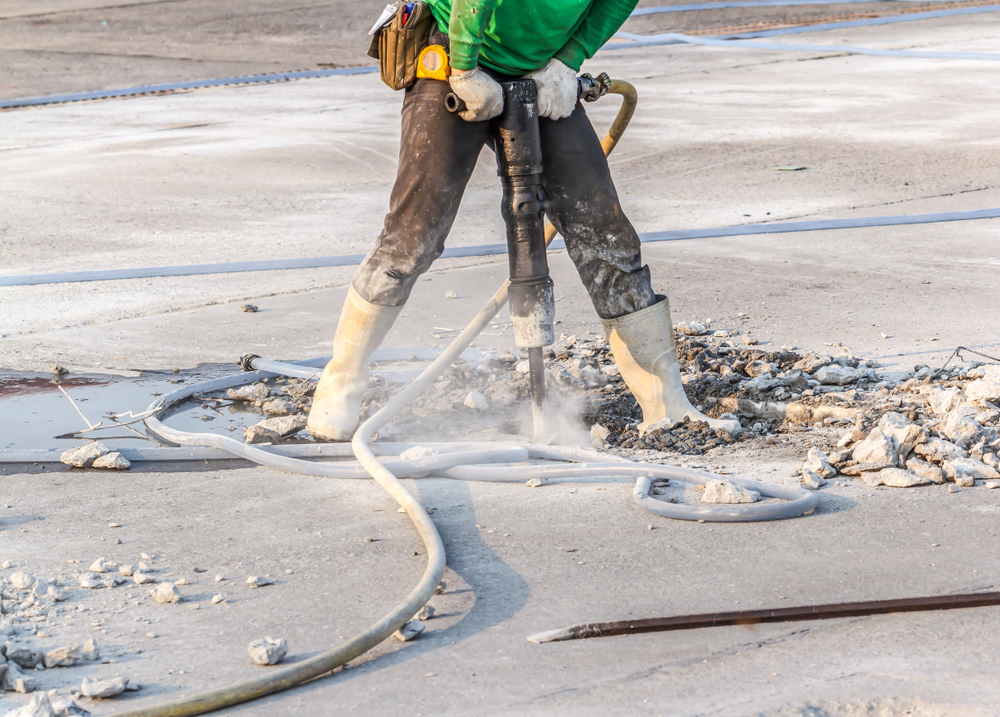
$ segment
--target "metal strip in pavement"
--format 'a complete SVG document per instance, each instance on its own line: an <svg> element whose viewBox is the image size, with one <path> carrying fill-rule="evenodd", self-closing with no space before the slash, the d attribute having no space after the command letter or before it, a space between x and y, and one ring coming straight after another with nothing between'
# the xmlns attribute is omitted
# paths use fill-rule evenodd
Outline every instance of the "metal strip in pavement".
<svg viewBox="0 0 1000 717"><path fill-rule="evenodd" d="M866 0L750 0L746 1L722 2L712 2L640 8L632 12L629 17L636 17L667 13L739 8L791 6L829 5L852 4L860 4ZM900 0L867 0L872 2L896 2Z"/></svg>
<svg viewBox="0 0 1000 717"><path fill-rule="evenodd" d="M341 255L341 256L190 265L7 276L0 276L0 286L18 286L196 275L349 266L359 265L366 254ZM639 235L642 243L652 243L681 240L843 229L909 225L1000 218L1000 207L973 211L866 217L845 219L798 221L644 233ZM455 258L506 254L507 244L492 244L446 249L441 258ZM562 239L555 239L549 249L565 249L565 244Z"/></svg>
<svg viewBox="0 0 1000 717"><path fill-rule="evenodd" d="M774 51L825 52L840 54L850 54L885 57L973 60L1000 61L1000 53L947 52L926 50L900 50L867 48L844 45L824 45L769 43L755 41L688 36L680 33L670 33L657 36L657 40L652 42L638 41L633 45L622 45L620 49L661 45L688 44L735 49L749 49Z"/></svg>
<svg viewBox="0 0 1000 717"><path fill-rule="evenodd" d="M1000 11L1000 4L985 6L934 11L887 17L875 18L764 30L711 36L712 41L721 41L760 38L784 35L846 29L860 27L933 19L944 17L995 12ZM613 37L629 41L609 44L602 47L600 51L618 50L652 46L694 43L695 38L677 33L666 33L655 35L643 35L619 32ZM830 46L828 51L848 52L851 48L836 46ZM912 51L890 50L851 54L868 54L889 52L904 53ZM987 53L961 53L969 55L987 54L987 59L995 59L995 55ZM756 45L742 43L736 46L753 47ZM976 56L967 59L981 59ZM852 48L856 50L862 50L866 48ZM950 53L937 53L941 55Z"/></svg>
<svg viewBox="0 0 1000 717"><path fill-rule="evenodd" d="M350 75L367 74L377 71L378 66L359 66L361 67L338 68L326 70L297 71L230 78L199 80L79 93L7 100L0 100L0 109L6 109L68 102L129 97L135 95L232 85L285 82L294 80L341 75Z"/></svg>

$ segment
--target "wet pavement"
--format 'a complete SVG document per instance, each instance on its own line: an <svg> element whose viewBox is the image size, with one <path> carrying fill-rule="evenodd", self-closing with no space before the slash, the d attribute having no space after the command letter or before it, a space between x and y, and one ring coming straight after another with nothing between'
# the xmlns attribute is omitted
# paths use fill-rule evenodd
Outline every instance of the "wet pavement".
<svg viewBox="0 0 1000 717"><path fill-rule="evenodd" d="M217 378L237 372L233 365L207 364L192 370L177 373L154 371L132 378L96 374L58 376L21 372L0 372L0 451L12 449L70 449L90 439L106 441L122 447L139 447L147 441L141 421L128 428L114 423L129 423L136 420L122 414L142 415L157 398L184 385ZM217 430L240 431L264 418L261 410L236 402L191 400L179 405L164 422L170 426L191 431ZM98 430L88 430L88 426L100 424Z"/></svg>

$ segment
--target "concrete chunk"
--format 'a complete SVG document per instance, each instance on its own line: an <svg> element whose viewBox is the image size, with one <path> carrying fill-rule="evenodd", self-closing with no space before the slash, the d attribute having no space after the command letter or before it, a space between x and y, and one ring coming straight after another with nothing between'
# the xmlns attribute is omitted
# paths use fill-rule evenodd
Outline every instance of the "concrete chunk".
<svg viewBox="0 0 1000 717"><path fill-rule="evenodd" d="M277 639L270 637L264 637L264 638L252 641L248 647L248 652L252 661L258 665L264 666L277 664L285 657L288 651L288 646L286 640L281 638Z"/></svg>
<svg viewBox="0 0 1000 717"><path fill-rule="evenodd" d="M96 459L110 452L109 448L99 442L93 442L61 453L60 462L76 467L84 468L91 467Z"/></svg>
<svg viewBox="0 0 1000 717"><path fill-rule="evenodd" d="M705 485L705 490L701 499L703 503L722 504L733 504L752 503L760 500L760 493L740 487L730 480L710 480Z"/></svg>
<svg viewBox="0 0 1000 717"><path fill-rule="evenodd" d="M918 458L911 458L905 463L907 471L926 479L931 483L942 484L945 482L945 477L941 468L931 463L922 460Z"/></svg>
<svg viewBox="0 0 1000 717"><path fill-rule="evenodd" d="M0 686L3 690L17 692L23 694L34 692L36 688L36 684L34 678L26 675L21 672L16 663L9 662L2 667L6 668L2 675L2 681L0 681Z"/></svg>
<svg viewBox="0 0 1000 717"><path fill-rule="evenodd" d="M95 661L100 659L100 654L99 647L95 639L92 637L85 641L81 649L81 659L89 661Z"/></svg>
<svg viewBox="0 0 1000 717"><path fill-rule="evenodd" d="M829 463L826 454L818 448L812 446L807 453L807 459L803 465L803 469L811 472L823 479L829 479L836 475L837 471Z"/></svg>
<svg viewBox="0 0 1000 717"><path fill-rule="evenodd" d="M282 438L287 438L305 428L307 421L306 417L301 415L291 415L287 416L280 416L266 419L256 424L260 428L277 433Z"/></svg>
<svg viewBox="0 0 1000 717"><path fill-rule="evenodd" d="M150 590L149 594L153 597L156 602L163 604L171 604L176 603L181 599L180 595L172 584L168 583L161 583L155 588Z"/></svg>
<svg viewBox="0 0 1000 717"><path fill-rule="evenodd" d="M464 402L466 407L478 410L487 410L490 406L484 395L478 391L473 391L469 393Z"/></svg>
<svg viewBox="0 0 1000 717"><path fill-rule="evenodd" d="M967 452L961 449L953 443L934 437L930 437L925 443L915 446L914 451L917 455L925 459L939 464L949 460L963 459L968 456Z"/></svg>
<svg viewBox="0 0 1000 717"><path fill-rule="evenodd" d="M63 667L71 667L77 664L81 658L80 647L77 645L70 645L51 650L45 653L43 662L46 668Z"/></svg>
<svg viewBox="0 0 1000 717"><path fill-rule="evenodd" d="M962 487L972 487L976 480L994 480L1000 478L1000 473L983 463L970 458L965 459L957 459L944 462L943 469L946 477Z"/></svg>
<svg viewBox="0 0 1000 717"><path fill-rule="evenodd" d="M81 694L87 697L99 699L106 699L114 697L120 694L126 690L128 683L128 678L118 676L110 679L100 680L93 680L89 678L84 678L80 690Z"/></svg>
<svg viewBox="0 0 1000 717"><path fill-rule="evenodd" d="M114 451L103 455L96 459L93 463L93 468L119 470L128 470L132 465L120 452Z"/></svg>
<svg viewBox="0 0 1000 717"><path fill-rule="evenodd" d="M4 717L59 717L52 704L48 694L44 692L34 694L29 703L18 708L6 713Z"/></svg>
<svg viewBox="0 0 1000 717"><path fill-rule="evenodd" d="M886 467L891 467L896 465L898 461L898 454L893 443L880 429L876 428L869 433L868 437L854 448L852 455L853 459L859 463L869 463L876 464Z"/></svg>
<svg viewBox="0 0 1000 717"><path fill-rule="evenodd" d="M228 390L226 396L232 400L253 402L266 399L270 394L270 390L265 385L257 383L258 384L251 384Z"/></svg>
<svg viewBox="0 0 1000 717"><path fill-rule="evenodd" d="M927 484L931 482L929 479L899 468L886 468L878 473L881 484L892 487L900 487L904 488Z"/></svg>
<svg viewBox="0 0 1000 717"><path fill-rule="evenodd" d="M7 641L4 646L4 653L8 663L14 663L21 667L28 669L33 669L42 662L44 656L42 652L33 648L29 645Z"/></svg>

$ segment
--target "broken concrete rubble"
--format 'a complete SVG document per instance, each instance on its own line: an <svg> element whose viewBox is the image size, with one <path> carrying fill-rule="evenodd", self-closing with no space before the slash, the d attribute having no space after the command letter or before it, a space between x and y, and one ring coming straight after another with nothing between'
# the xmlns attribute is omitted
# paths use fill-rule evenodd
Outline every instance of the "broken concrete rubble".
<svg viewBox="0 0 1000 717"><path fill-rule="evenodd" d="M15 572L10 577L11 584L18 590L26 590L31 588L35 584L35 579L31 576L22 572Z"/></svg>
<svg viewBox="0 0 1000 717"><path fill-rule="evenodd" d="M251 642L248 647L248 652L251 659L255 664L264 666L277 664L285 657L288 651L288 646L286 640L282 638L277 639L269 637L265 637Z"/></svg>
<svg viewBox="0 0 1000 717"><path fill-rule="evenodd" d="M977 379L968 384L964 389L964 393L971 401L1000 401L1000 365L988 364L971 370L968 375Z"/></svg>
<svg viewBox="0 0 1000 717"><path fill-rule="evenodd" d="M108 588L112 588L125 582L125 578L121 575L101 574L90 572L84 572L78 578L78 582L81 587L87 589Z"/></svg>
<svg viewBox="0 0 1000 717"><path fill-rule="evenodd" d="M881 484L891 487L900 487L904 488L927 484L931 482L928 478L923 477L909 471L898 468L886 468L878 472L878 478Z"/></svg>
<svg viewBox="0 0 1000 717"><path fill-rule="evenodd" d="M695 321L679 322L675 328L679 332L688 336L702 336L708 332L708 326L703 322Z"/></svg>
<svg viewBox="0 0 1000 717"><path fill-rule="evenodd" d="M985 428L972 418L966 415L961 408L955 408L946 415L942 430L946 437L956 444L960 441L968 446L976 442L984 432Z"/></svg>
<svg viewBox="0 0 1000 717"><path fill-rule="evenodd" d="M126 470L131 468L131 463L120 453L116 451L112 451L101 456L94 460L92 464L94 468L117 470Z"/></svg>
<svg viewBox="0 0 1000 717"><path fill-rule="evenodd" d="M477 391L473 391L469 393L464 402L466 407L478 410L489 410L489 403L483 394Z"/></svg>
<svg viewBox="0 0 1000 717"><path fill-rule="evenodd" d="M907 460L905 466L907 471L926 479L931 483L940 484L945 482L944 474L941 468L933 464L914 457Z"/></svg>
<svg viewBox="0 0 1000 717"><path fill-rule="evenodd" d="M226 395L228 398L239 401L249 401L251 402L263 400L269 397L270 391L267 386L260 383L253 383L234 389L228 389Z"/></svg>
<svg viewBox="0 0 1000 717"><path fill-rule="evenodd" d="M861 379L867 377L869 372L849 367L845 367L834 364L820 367L812 373L812 377L822 385L832 385L841 386L855 383Z"/></svg>
<svg viewBox="0 0 1000 717"><path fill-rule="evenodd" d="M807 454L807 459L803 466L803 470L809 471L824 479L832 478L838 472L829 463L826 454L816 447L811 447Z"/></svg>
<svg viewBox="0 0 1000 717"><path fill-rule="evenodd" d="M826 485L826 480L818 474L806 468L801 468L799 475L799 483L804 487L811 490L816 490L825 485Z"/></svg>
<svg viewBox="0 0 1000 717"><path fill-rule="evenodd" d="M128 688L128 678L118 676L110 679L99 680L87 678L84 679L81 685L80 692L83 696L98 699L109 699L118 696Z"/></svg>
<svg viewBox="0 0 1000 717"><path fill-rule="evenodd" d="M27 704L6 713L3 717L58 717L58 714L52 704L49 695L44 692L35 693Z"/></svg>
<svg viewBox="0 0 1000 717"><path fill-rule="evenodd" d="M42 663L44 655L41 651L35 649L28 645L21 644L17 642L6 641L3 651L8 663L14 663L26 669L34 669L38 664Z"/></svg>
<svg viewBox="0 0 1000 717"><path fill-rule="evenodd" d="M35 691L36 685L34 677L28 676L21 672L17 664L9 660L7 664L2 666L6 668L2 673L2 677L0 677L0 687L5 691L11 691L23 694L27 694Z"/></svg>
<svg viewBox="0 0 1000 717"><path fill-rule="evenodd" d="M298 405L294 402L288 399L278 397L269 400L263 403L262 410L269 416L279 417L284 416L290 416L298 413L299 409Z"/></svg>
<svg viewBox="0 0 1000 717"><path fill-rule="evenodd" d="M77 645L70 645L51 650L45 653L43 663L46 668L63 667L71 667L75 665L80 661L81 657L80 647Z"/></svg>
<svg viewBox="0 0 1000 717"><path fill-rule="evenodd" d="M274 444L280 442L281 438L280 434L273 430L269 429L258 424L244 429L244 440L246 444L254 445L263 444Z"/></svg>
<svg viewBox="0 0 1000 717"><path fill-rule="evenodd" d="M182 598L173 585L169 583L161 583L155 588L150 590L149 594L153 597L156 602L163 604L171 604L176 603Z"/></svg>
<svg viewBox="0 0 1000 717"><path fill-rule="evenodd" d="M98 644L94 638L88 638L81 648L81 659L89 661L95 661L101 658Z"/></svg>
<svg viewBox="0 0 1000 717"><path fill-rule="evenodd" d="M970 487L974 485L976 480L992 480L1000 478L1000 473L983 463L970 458L945 461L942 467L946 477L962 487Z"/></svg>
<svg viewBox="0 0 1000 717"><path fill-rule="evenodd" d="M590 432L592 445L599 447L603 446L610 434L610 431L604 426L600 424L594 424L591 428Z"/></svg>
<svg viewBox="0 0 1000 717"><path fill-rule="evenodd" d="M110 452L110 448L99 442L94 442L68 450L62 453L60 460L62 463L76 467L85 468L91 467L98 458Z"/></svg>
<svg viewBox="0 0 1000 717"><path fill-rule="evenodd" d="M961 390L957 388L944 388L932 384L921 387L920 393L925 396L932 411L938 416L942 416L948 413L960 403L961 399Z"/></svg>
<svg viewBox="0 0 1000 717"><path fill-rule="evenodd" d="M106 573L110 572L118 567L117 565L108 561L103 558L98 558L89 566L89 571L95 573Z"/></svg>
<svg viewBox="0 0 1000 717"><path fill-rule="evenodd" d="M949 460L961 459L967 457L967 452L961 449L952 443L935 437L930 437L927 441L914 447L914 452L919 456L929 461L940 464Z"/></svg>
<svg viewBox="0 0 1000 717"><path fill-rule="evenodd" d="M860 463L869 463L886 467L897 466L899 458L894 443L880 429L876 428L869 434L867 438L856 446L852 453L853 459Z"/></svg>
<svg viewBox="0 0 1000 717"><path fill-rule="evenodd" d="M703 503L718 504L733 504L752 503L760 500L760 493L742 487L729 480L710 480L705 485L701 500Z"/></svg>
<svg viewBox="0 0 1000 717"><path fill-rule="evenodd" d="M402 642L412 641L421 635L425 629L425 625L421 622L417 620L412 620L404 625L396 631L393 635L396 639Z"/></svg>
<svg viewBox="0 0 1000 717"><path fill-rule="evenodd" d="M267 431L272 431L277 434L282 439L287 438L302 430L306 425L307 421L304 415L295 415L272 417L259 422L256 426Z"/></svg>
<svg viewBox="0 0 1000 717"><path fill-rule="evenodd" d="M895 412L890 412L883 415L878 425L883 434L891 439L897 451L899 460L904 461L910 454L914 447L927 441L929 434L922 426L914 425L907 417Z"/></svg>
<svg viewBox="0 0 1000 717"><path fill-rule="evenodd" d="M822 462L809 455L796 477L805 486L814 488L839 473L882 485L877 476L883 469L896 468L917 478L887 472L887 482L946 481L940 465L946 460L974 458L988 468L999 461L1000 442L991 447L1000 409L987 401L973 404L962 388L987 377L972 365L936 372L917 365L912 372L876 373L876 362L857 359L844 348L839 356L760 351L730 340L736 333L726 328L711 332L705 321L706 334L692 335L677 332L677 353L689 397L704 411L716 418L729 413L745 421L739 433L722 432L689 419L657 421L638 431L644 417L636 402L626 391L604 337L561 336L560 342L546 350L546 372L552 394L584 395L585 406L582 420L594 446L625 456L651 450L669 454L702 455L742 441L759 441L767 445L780 436L797 433L823 435L827 426L844 425L836 448L813 441L811 447L824 452ZM531 422L514 413L528 405L528 367L524 355L501 353L483 370L460 365L452 366L427 394L406 408L384 432L394 440L438 439L443 425L435 421L433 437L422 430L427 418L450 414L466 405L482 406L475 396L481 395L486 404L445 429L455 438L464 439L491 426L492 437L528 432ZM384 379L374 377L363 399L362 417L370 416L396 392ZM304 404L315 384L309 380L289 379L283 392ZM258 432L273 421L288 421L297 430L305 420L304 412L260 422ZM260 407L273 390L261 384L246 394ZM950 413L960 411L951 423L966 430L954 443L944 429ZM261 432L255 440L273 444L283 437Z"/></svg>

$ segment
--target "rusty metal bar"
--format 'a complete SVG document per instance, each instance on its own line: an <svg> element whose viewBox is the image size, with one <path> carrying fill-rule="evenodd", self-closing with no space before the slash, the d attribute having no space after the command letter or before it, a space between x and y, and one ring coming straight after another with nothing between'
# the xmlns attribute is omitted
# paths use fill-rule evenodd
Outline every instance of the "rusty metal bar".
<svg viewBox="0 0 1000 717"><path fill-rule="evenodd" d="M787 608L738 611L586 624L536 634L528 637L529 641L536 643L641 633L739 625L790 622L876 615L907 612L946 610L1000 605L1000 591L987 593L963 594L876 601L792 607Z"/></svg>

